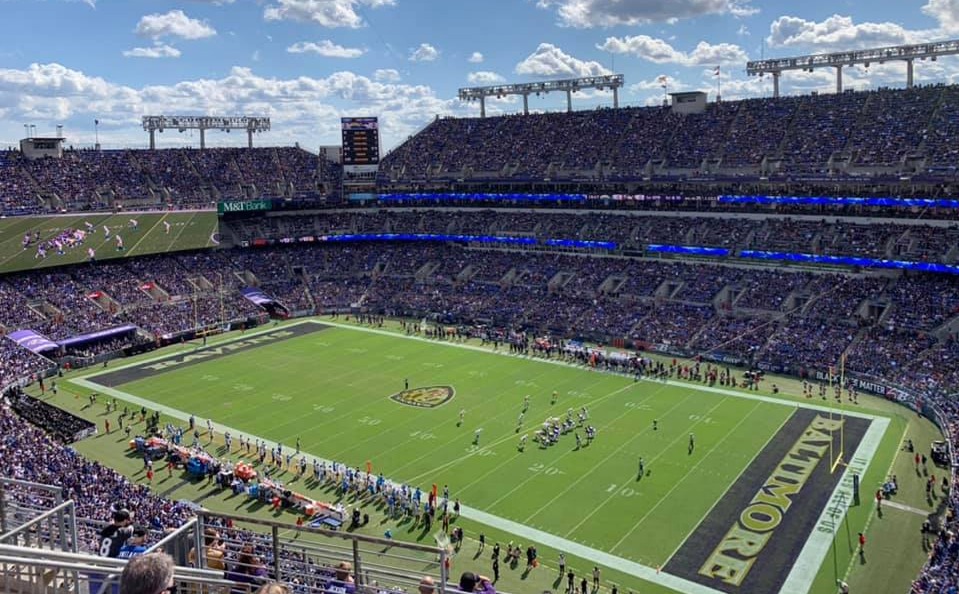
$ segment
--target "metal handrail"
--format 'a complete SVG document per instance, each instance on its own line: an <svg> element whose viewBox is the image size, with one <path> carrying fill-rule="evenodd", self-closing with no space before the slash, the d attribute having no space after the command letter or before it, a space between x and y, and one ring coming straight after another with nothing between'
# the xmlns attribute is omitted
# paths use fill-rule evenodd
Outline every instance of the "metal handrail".
<svg viewBox="0 0 959 594"><path fill-rule="evenodd" d="M197 524L197 518L192 518L182 526L172 531L148 548L146 552L148 553L162 550L163 547L177 538L182 536L195 529Z"/></svg>
<svg viewBox="0 0 959 594"><path fill-rule="evenodd" d="M47 569L54 568L58 570L100 575L105 580L119 576L128 560L45 549L34 549L0 544L0 564L27 566ZM221 572L182 566L178 565L175 570L175 581L225 588L245 588L249 592L252 586L245 584L238 584L224 578Z"/></svg>
<svg viewBox="0 0 959 594"><path fill-rule="evenodd" d="M24 531L32 528L35 524L39 523L57 513L68 510L72 511L74 504L73 500L67 500L52 508L29 520L11 531L0 534L0 540L4 540L17 535Z"/></svg>

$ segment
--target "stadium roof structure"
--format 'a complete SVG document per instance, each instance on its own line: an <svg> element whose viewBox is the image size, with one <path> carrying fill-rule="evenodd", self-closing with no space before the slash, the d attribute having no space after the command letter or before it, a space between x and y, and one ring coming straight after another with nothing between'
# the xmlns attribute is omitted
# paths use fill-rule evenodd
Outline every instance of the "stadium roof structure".
<svg viewBox="0 0 959 594"><path fill-rule="evenodd" d="M529 115L528 98L531 93L538 95L553 92L565 92L567 100L567 112L572 112L572 93L587 88L594 88L598 90L611 89L613 93L613 104L614 108L618 107L618 89L624 85L624 78L622 74L607 75L516 84L461 88L458 92L458 98L465 101L480 100L481 117L485 117L485 98L495 96L501 98L508 95L521 95L523 98L524 114Z"/></svg>
<svg viewBox="0 0 959 594"><path fill-rule="evenodd" d="M774 83L774 98L779 96L779 78L784 70L800 70L812 72L815 68L830 67L836 68L836 92L842 92L842 72L844 67L861 64L867 67L872 63L882 63L893 60L906 61L907 88L912 88L914 81L914 60L923 61L927 59L934 61L939 57L959 54L959 40L946 40L919 44L892 46L859 50L807 55L787 58L779 58L747 62L746 72L750 76L772 74Z"/></svg>
<svg viewBox="0 0 959 594"><path fill-rule="evenodd" d="M155 135L156 131L162 132L166 129L175 129L182 133L188 129L196 129L200 131L200 148L205 150L205 131L209 129L216 129L228 132L232 130L246 130L248 138L248 148L252 148L253 144L252 139L254 133L268 131L272 128L269 117L232 116L179 116L175 115L171 116L158 115L156 116L143 116L142 121L143 129L150 133L150 150L155 149Z"/></svg>

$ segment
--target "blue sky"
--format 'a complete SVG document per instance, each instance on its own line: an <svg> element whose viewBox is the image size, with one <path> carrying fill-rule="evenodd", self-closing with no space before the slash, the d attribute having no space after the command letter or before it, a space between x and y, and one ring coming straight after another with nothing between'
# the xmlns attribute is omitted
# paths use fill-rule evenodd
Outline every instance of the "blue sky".
<svg viewBox="0 0 959 594"><path fill-rule="evenodd" d="M508 82L524 82L616 72L626 76L620 104L647 105L661 102L664 76L670 91L700 89L716 93L715 65L720 64L723 99L770 95L771 81L745 76L746 60L959 37L959 0L809 0L802 2L751 0L0 0L0 146L14 145L24 134L24 124L33 124L37 135L53 134L60 123L71 145L93 145L95 119L99 120L99 138L104 147L145 147L147 135L139 128L142 115L208 114L270 115L273 129L256 139L260 145L302 145L309 148L338 143L339 116L379 115L383 149L390 149L438 115L478 116L478 106L456 100L458 87ZM846 70L846 88L862 89L904 85L904 65L889 63ZM832 71L784 74L782 93L832 92ZM917 82L952 82L959 74L959 58L917 64ZM609 92L583 91L573 101L578 109L612 104ZM564 108L564 96L531 97L530 109L546 111ZM197 145L199 136L167 132L159 137L161 146ZM487 102L489 114L517 112L523 105L514 98ZM209 145L241 146L242 135L209 133Z"/></svg>

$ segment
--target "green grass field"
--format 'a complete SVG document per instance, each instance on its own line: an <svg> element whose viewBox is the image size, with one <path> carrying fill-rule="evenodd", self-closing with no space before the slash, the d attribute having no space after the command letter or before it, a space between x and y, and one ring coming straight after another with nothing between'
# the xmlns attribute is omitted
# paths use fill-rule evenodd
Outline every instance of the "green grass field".
<svg viewBox="0 0 959 594"><path fill-rule="evenodd" d="M164 213L123 213L115 215L100 213L84 215L0 218L0 254L5 254L0 261L0 273L79 263L87 260L87 247L93 247L98 260L210 247L214 245L218 222L216 213L211 211L187 211ZM95 225L95 232L88 237L84 245L67 251L61 256L50 250L45 259L36 259L36 246L21 249L24 234L39 231L41 240L51 239L67 228L86 230L85 221ZM124 251L117 251L113 237L119 233L124 241ZM129 227L130 218L138 220L139 230L134 232ZM111 230L111 239L105 240L103 228L106 224ZM166 234L163 220L171 224L170 232Z"/></svg>
<svg viewBox="0 0 959 594"><path fill-rule="evenodd" d="M147 378L140 368L106 370L108 374L87 379L113 388L80 382L74 390L85 393L95 390L130 400L142 399L185 415L214 420L219 432L225 427L292 446L299 437L305 453L362 467L370 460L376 473L429 490L430 484L449 485L452 496L477 513L463 513L468 535L485 532L489 539L529 543L530 533L515 526L538 529L540 556L555 567L556 552L571 542L586 547L570 558L582 570L603 564L606 578L643 593L678 591L651 574L669 562L765 448L775 446L777 435L803 400L786 397L776 400L736 391L710 392L691 384L644 381L517 357L348 328L328 328L178 365L156 365ZM865 504L850 510L815 578L810 576L808 592L835 592L835 579L849 575L850 584L896 584L897 588L865 591L905 591L922 562L923 550L898 551L902 533L917 534L922 515L891 510L876 522L869 495L890 470L905 476L910 467L896 451L906 432L921 446L936 436L930 424L883 400L870 399L860 407L891 421L863 477ZM517 447L522 434L531 434L548 416L565 417L567 408L585 407L598 434L593 444L577 449L571 433L547 449L529 442L523 452ZM134 476L140 464L125 457L120 435L80 443L77 448ZM407 379L410 387L452 386L453 399L432 408L403 404L389 397L403 390ZM879 541L870 566L864 569L847 538L875 523L870 534L890 533L887 554ZM557 586L549 569L539 575L505 576L501 588L516 593ZM903 503L932 511L937 502L924 502L920 484L901 479ZM83 400L61 394L58 404L78 411ZM649 474L637 481L638 458L643 457ZM518 421L526 394L531 404L520 427ZM638 578L629 562L651 569ZM423 540L424 535L409 530L398 537ZM221 501L204 498L204 505L216 510ZM473 560L487 574L488 558ZM172 497L190 497L191 484ZM591 550L614 556L607 564ZM689 452L689 434L695 433L695 450ZM328 500L336 496L328 489L319 493ZM370 533L380 535L383 525L378 522ZM102 423L102 414L82 413ZM558 392L558 403L550 404L552 391ZM223 501L222 511L237 509ZM471 443L480 429L479 446Z"/></svg>

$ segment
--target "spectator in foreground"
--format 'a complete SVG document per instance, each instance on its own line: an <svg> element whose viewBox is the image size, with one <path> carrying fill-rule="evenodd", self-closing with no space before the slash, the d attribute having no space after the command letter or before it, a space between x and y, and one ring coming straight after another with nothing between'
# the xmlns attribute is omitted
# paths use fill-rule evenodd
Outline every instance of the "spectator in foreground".
<svg viewBox="0 0 959 594"><path fill-rule="evenodd" d="M435 594L435 582L431 576L424 576L421 581L418 587L418 594Z"/></svg>
<svg viewBox="0 0 959 594"><path fill-rule="evenodd" d="M172 594L177 590L174 581L174 563L172 557L164 553L152 553L131 558L122 572L120 580L120 594Z"/></svg>
<svg viewBox="0 0 959 594"><path fill-rule="evenodd" d="M459 583L459 589L464 592L476 592L484 594L496 594L496 591L491 582L487 577L467 571L462 574Z"/></svg>
<svg viewBox="0 0 959 594"><path fill-rule="evenodd" d="M291 594L291 591L289 587L283 584L274 582L272 583L265 584L258 589L255 594Z"/></svg>

